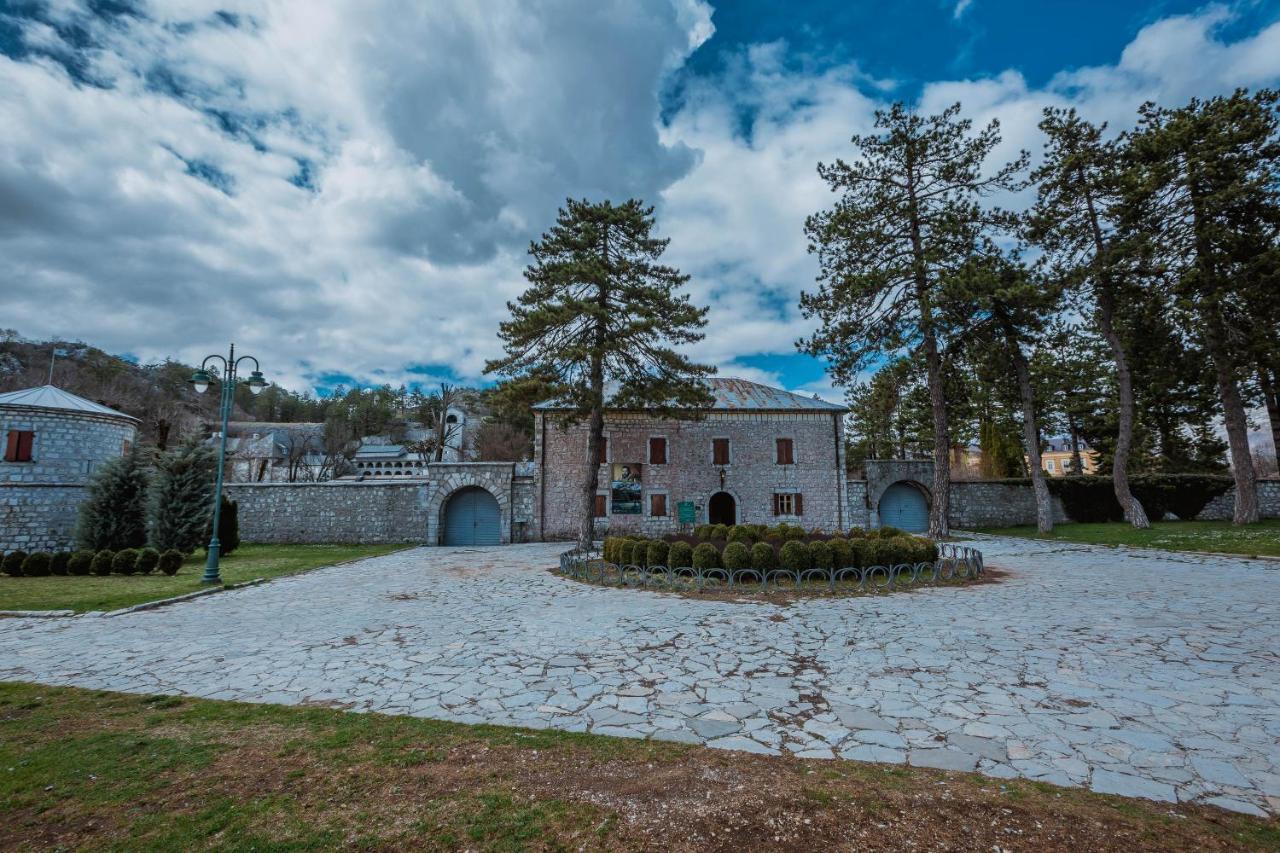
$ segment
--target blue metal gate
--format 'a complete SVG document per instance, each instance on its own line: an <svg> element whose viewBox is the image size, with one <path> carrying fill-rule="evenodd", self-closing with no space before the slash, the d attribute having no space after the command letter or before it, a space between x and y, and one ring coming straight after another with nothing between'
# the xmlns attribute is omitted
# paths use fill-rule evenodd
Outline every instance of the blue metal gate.
<svg viewBox="0 0 1280 853"><path fill-rule="evenodd" d="M501 513L496 499L487 491L478 487L470 487L459 491L449 498L444 511L444 545L496 545L501 543Z"/></svg>
<svg viewBox="0 0 1280 853"><path fill-rule="evenodd" d="M888 487L881 498L879 505L879 520L881 525L890 525L909 532L922 532L927 530L929 510L928 503L923 493L918 488L899 481Z"/></svg>

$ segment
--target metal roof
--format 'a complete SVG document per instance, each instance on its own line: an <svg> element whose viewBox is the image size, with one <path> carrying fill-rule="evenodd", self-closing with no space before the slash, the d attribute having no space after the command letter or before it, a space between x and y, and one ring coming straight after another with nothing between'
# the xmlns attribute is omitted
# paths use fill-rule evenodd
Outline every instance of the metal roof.
<svg viewBox="0 0 1280 853"><path fill-rule="evenodd" d="M710 392L715 399L710 410L723 411L816 411L839 412L848 410L845 406L734 377L713 377L706 380ZM532 406L537 410L554 410L559 408L557 400L547 400Z"/></svg>
<svg viewBox="0 0 1280 853"><path fill-rule="evenodd" d="M39 387L0 394L0 407L19 407L66 411L112 417L136 422L140 419L68 392L52 385L46 385Z"/></svg>
<svg viewBox="0 0 1280 853"><path fill-rule="evenodd" d="M401 445L367 445L358 448L354 455L357 457L367 457L386 456L397 457L407 454L406 449Z"/></svg>

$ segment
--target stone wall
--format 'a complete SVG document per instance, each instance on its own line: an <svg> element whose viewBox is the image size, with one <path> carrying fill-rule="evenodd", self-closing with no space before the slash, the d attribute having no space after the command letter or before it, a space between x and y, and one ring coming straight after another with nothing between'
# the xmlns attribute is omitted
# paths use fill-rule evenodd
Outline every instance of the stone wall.
<svg viewBox="0 0 1280 853"><path fill-rule="evenodd" d="M847 485L848 493L846 527L854 527L869 528L871 524L871 517L867 498L868 490L868 483L864 480L850 480Z"/></svg>
<svg viewBox="0 0 1280 853"><path fill-rule="evenodd" d="M949 511L949 523L952 528L963 529L991 526L1035 525L1037 521L1034 493L1030 485L977 481L953 481ZM1055 496L1052 499L1054 523L1064 523L1069 521L1060 499Z"/></svg>
<svg viewBox="0 0 1280 853"><path fill-rule="evenodd" d="M225 485L225 493L237 503L241 539L246 542L271 543L369 543L428 542L428 526L426 522L426 503L430 489L425 482L360 482L339 480L319 483L254 483Z"/></svg>
<svg viewBox="0 0 1280 853"><path fill-rule="evenodd" d="M682 501L694 502L699 523L707 519L708 500L721 490L733 496L739 523L785 522L829 529L847 526L842 421L831 413L716 411L697 421L660 419L640 413L609 413L605 426L608 462L642 465L642 512L638 514L611 514L598 520L598 536L606 532L660 535L678 529L677 504ZM571 539L576 535L581 483L585 475L588 429L585 422L564 428L542 413L535 413L535 458L539 463L537 514L543 539ZM803 516L773 516L773 493L790 492L803 494ZM793 438L795 465L776 465L776 438ZM649 438L661 436L667 438L666 464L649 464ZM712 439L730 439L730 465L719 466L712 463ZM650 495L666 494L667 516L650 516ZM608 464L600 466L598 494L608 495L610 471Z"/></svg>
<svg viewBox="0 0 1280 853"><path fill-rule="evenodd" d="M69 550L74 547L74 537L79 505L87 496L87 486L71 484L34 484L0 483L0 551L24 550L28 552Z"/></svg>
<svg viewBox="0 0 1280 853"><path fill-rule="evenodd" d="M29 430L34 432L31 462L7 462L0 458L0 482L21 483L83 484L87 482L96 466L107 460L121 456L127 444L131 444L136 438L136 428L131 421L72 411L48 410L15 406L0 408L0 443L4 440L10 430Z"/></svg>
<svg viewBox="0 0 1280 853"><path fill-rule="evenodd" d="M1258 480L1258 493L1260 514L1262 518L1280 518L1280 479L1270 478ZM1198 520L1232 520L1235 506L1235 491L1234 487L1227 492L1211 501L1197 517Z"/></svg>

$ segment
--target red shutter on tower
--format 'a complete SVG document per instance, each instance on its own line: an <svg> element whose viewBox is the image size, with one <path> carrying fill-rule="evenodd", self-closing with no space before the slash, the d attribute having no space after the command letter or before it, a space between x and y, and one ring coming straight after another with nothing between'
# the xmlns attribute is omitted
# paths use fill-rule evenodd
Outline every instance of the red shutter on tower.
<svg viewBox="0 0 1280 853"><path fill-rule="evenodd" d="M666 494L654 494L650 496L651 500L651 515L657 517L664 517L667 515L666 502Z"/></svg>
<svg viewBox="0 0 1280 853"><path fill-rule="evenodd" d="M718 465L726 465L730 463L729 448L729 439L713 439L713 464Z"/></svg>
<svg viewBox="0 0 1280 853"><path fill-rule="evenodd" d="M803 514L803 495L797 492L794 496L794 514L798 516Z"/></svg>
<svg viewBox="0 0 1280 853"><path fill-rule="evenodd" d="M784 465L794 464L793 445L793 440L789 438L779 438L776 440L777 460L777 464Z"/></svg>
<svg viewBox="0 0 1280 853"><path fill-rule="evenodd" d="M602 436L598 447L597 460L597 464L605 464L608 459L608 438Z"/></svg>
<svg viewBox="0 0 1280 853"><path fill-rule="evenodd" d="M10 430L7 435L7 441L4 460L8 462L13 462L17 461L17 455L20 432L16 430Z"/></svg>
<svg viewBox="0 0 1280 853"><path fill-rule="evenodd" d="M772 501L773 515L776 516L780 515L780 498L779 494L775 493L772 496Z"/></svg>
<svg viewBox="0 0 1280 853"><path fill-rule="evenodd" d="M662 437L651 437L649 440L649 460L650 464L666 464L666 439Z"/></svg>
<svg viewBox="0 0 1280 853"><path fill-rule="evenodd" d="M600 494L595 495L594 510L594 516L598 518L605 517L607 513L606 495Z"/></svg>
<svg viewBox="0 0 1280 853"><path fill-rule="evenodd" d="M18 461L31 461L33 449L34 431L19 431L17 454Z"/></svg>

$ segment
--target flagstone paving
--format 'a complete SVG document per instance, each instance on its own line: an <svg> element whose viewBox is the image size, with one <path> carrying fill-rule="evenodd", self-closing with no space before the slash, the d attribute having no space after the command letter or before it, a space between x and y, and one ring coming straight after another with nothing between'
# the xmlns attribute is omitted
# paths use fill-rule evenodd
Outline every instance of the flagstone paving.
<svg viewBox="0 0 1280 853"><path fill-rule="evenodd" d="M540 544L478 549L416 549L123 617L0 620L0 678L116 690L291 704L318 703L367 711L667 739L749 751L872 760L1030 778L1161 800L1199 800L1250 813L1280 813L1280 564L1008 539L983 539L987 562L1015 573L1002 583L968 588L933 588L878 598L808 599L785 606L753 602L702 601L664 593L591 587L548 574L564 545Z"/></svg>

